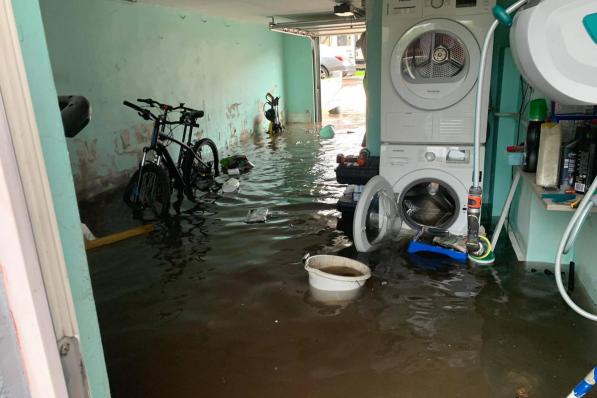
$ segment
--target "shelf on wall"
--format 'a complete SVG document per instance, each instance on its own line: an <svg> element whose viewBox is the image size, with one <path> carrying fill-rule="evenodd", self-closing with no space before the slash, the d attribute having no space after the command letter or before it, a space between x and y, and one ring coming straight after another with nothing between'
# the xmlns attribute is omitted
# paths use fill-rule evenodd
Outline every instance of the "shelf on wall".
<svg viewBox="0 0 597 398"><path fill-rule="evenodd" d="M557 193L560 191L554 190L547 190L543 187L536 184L536 174L534 173L525 172L521 170L521 177L532 187L534 191L542 201L544 206L547 211L566 212L573 212L577 210L571 207L569 203L554 203L551 199L543 198L542 195L548 193ZM577 199L581 199L585 195L577 194ZM592 210L593 213L597 213L597 207Z"/></svg>

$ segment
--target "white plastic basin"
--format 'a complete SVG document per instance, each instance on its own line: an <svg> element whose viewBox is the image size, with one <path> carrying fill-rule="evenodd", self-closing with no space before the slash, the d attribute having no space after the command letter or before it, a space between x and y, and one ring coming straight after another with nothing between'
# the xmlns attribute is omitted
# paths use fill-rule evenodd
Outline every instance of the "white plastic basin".
<svg viewBox="0 0 597 398"><path fill-rule="evenodd" d="M317 255L308 258L305 263L305 268L309 275L309 284L314 288L325 291L348 291L360 288L365 284L366 280L372 276L369 267L358 261L338 256L328 255Z"/></svg>

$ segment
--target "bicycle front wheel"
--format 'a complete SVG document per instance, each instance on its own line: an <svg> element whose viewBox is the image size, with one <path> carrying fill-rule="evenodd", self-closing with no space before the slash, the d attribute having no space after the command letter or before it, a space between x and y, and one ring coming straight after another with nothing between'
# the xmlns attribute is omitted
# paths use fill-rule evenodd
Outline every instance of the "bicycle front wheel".
<svg viewBox="0 0 597 398"><path fill-rule="evenodd" d="M154 163L146 163L141 169L136 171L131 178L126 188L124 195L124 201L138 216L143 217L144 213L148 211L158 218L166 217L169 213L170 203L170 186L168 174L163 168Z"/></svg>
<svg viewBox="0 0 597 398"><path fill-rule="evenodd" d="M203 138L196 142L193 147L193 152L187 151L184 158L182 167L184 180L188 188L190 199L194 200L197 195L197 191L206 191L212 184L215 177L219 175L219 157L216 145L210 138Z"/></svg>

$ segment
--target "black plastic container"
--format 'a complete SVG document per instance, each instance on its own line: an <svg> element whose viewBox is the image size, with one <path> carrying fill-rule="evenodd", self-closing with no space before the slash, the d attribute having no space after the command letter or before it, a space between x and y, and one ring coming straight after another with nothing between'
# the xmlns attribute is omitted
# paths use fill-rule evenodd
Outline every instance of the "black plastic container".
<svg viewBox="0 0 597 398"><path fill-rule="evenodd" d="M365 166L361 166L350 164L341 164L335 169L337 182L343 184L365 185L370 179L379 174L380 157L370 156Z"/></svg>
<svg viewBox="0 0 597 398"><path fill-rule="evenodd" d="M536 172L537 168L538 158L538 154L540 142L540 137L542 121L531 121L528 126L526 143L525 146L525 159L523 165L523 170L527 172Z"/></svg>

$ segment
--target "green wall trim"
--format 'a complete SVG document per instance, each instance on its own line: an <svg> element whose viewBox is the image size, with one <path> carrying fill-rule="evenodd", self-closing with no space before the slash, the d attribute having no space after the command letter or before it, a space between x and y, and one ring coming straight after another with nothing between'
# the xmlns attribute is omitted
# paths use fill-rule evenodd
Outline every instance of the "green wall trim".
<svg viewBox="0 0 597 398"><path fill-rule="evenodd" d="M381 62L382 40L382 24L383 0L371 0L366 2L367 26L367 106L366 127L367 145L372 155L379 156L381 147Z"/></svg>
<svg viewBox="0 0 597 398"><path fill-rule="evenodd" d="M287 116L289 122L302 122L306 123L313 122L315 113L314 92L313 55L311 39L305 37L276 33L274 33L283 36L284 60L284 91L286 95L285 101Z"/></svg>
<svg viewBox="0 0 597 398"><path fill-rule="evenodd" d="M58 106L56 89L54 84L38 0L13 0L13 6L33 104L55 208L56 215L78 322L80 331L80 340L90 388L93 398L110 398L109 386L95 305L81 230L79 215L67 147Z"/></svg>

